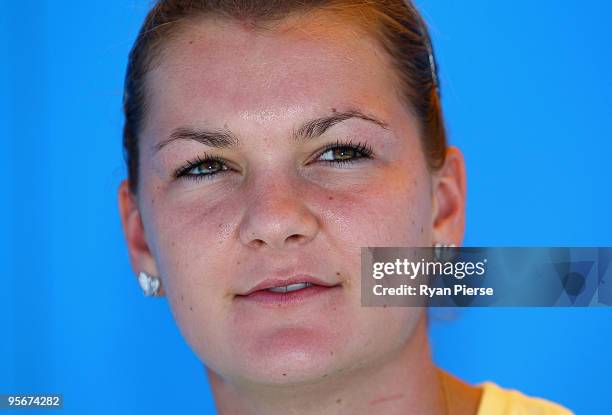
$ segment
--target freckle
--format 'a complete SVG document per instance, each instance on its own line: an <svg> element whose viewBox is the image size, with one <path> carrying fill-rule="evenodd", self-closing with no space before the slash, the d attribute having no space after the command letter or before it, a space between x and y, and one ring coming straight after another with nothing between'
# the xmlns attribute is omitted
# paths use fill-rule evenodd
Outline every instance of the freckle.
<svg viewBox="0 0 612 415"><path fill-rule="evenodd" d="M220 227L218 228L222 227L222 223L219 223L218 227Z"/></svg>
<svg viewBox="0 0 612 415"><path fill-rule="evenodd" d="M254 29L254 23L250 20L246 18L244 18L239 20L239 23L243 30L247 32L252 32Z"/></svg>
<svg viewBox="0 0 612 415"><path fill-rule="evenodd" d="M237 265L240 265L240 261L237 261Z"/></svg>
<svg viewBox="0 0 612 415"><path fill-rule="evenodd" d="M384 303L383 308L387 308L387 305L385 304Z"/></svg>
<svg viewBox="0 0 612 415"><path fill-rule="evenodd" d="M421 234L422 234L424 230L422 225L421 224L421 229L420 230Z"/></svg>
<svg viewBox="0 0 612 415"><path fill-rule="evenodd" d="M329 198L329 200L333 200L333 196L329 196L328 200Z"/></svg>
<svg viewBox="0 0 612 415"><path fill-rule="evenodd" d="M340 404L342 401L339 397L336 401L337 404Z"/></svg>
<svg viewBox="0 0 612 415"><path fill-rule="evenodd" d="M192 44L195 42L192 40L191 40L187 43Z"/></svg>
<svg viewBox="0 0 612 415"><path fill-rule="evenodd" d="M286 376L286 373L283 373L282 376Z"/></svg>
<svg viewBox="0 0 612 415"><path fill-rule="evenodd" d="M324 374L323 377L327 377L327 374Z"/></svg>
<svg viewBox="0 0 612 415"><path fill-rule="evenodd" d="M181 301L183 301L184 297L183 299L183 295L181 295L180 299L181 297Z"/></svg>
<svg viewBox="0 0 612 415"><path fill-rule="evenodd" d="M340 272L336 272L336 275L339 276L340 274Z"/></svg>
<svg viewBox="0 0 612 415"><path fill-rule="evenodd" d="M333 356L334 354L334 352L332 351L330 351L330 356Z"/></svg>
<svg viewBox="0 0 612 415"><path fill-rule="evenodd" d="M190 311L194 311L193 310L192 306L189 307Z"/></svg>
<svg viewBox="0 0 612 415"><path fill-rule="evenodd" d="M412 218L411 222L414 226L415 223L415 220L413 219Z"/></svg>

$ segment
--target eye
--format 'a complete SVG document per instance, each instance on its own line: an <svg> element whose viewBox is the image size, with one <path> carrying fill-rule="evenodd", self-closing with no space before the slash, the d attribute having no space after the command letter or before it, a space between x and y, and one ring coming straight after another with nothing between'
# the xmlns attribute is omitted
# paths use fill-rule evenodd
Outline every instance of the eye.
<svg viewBox="0 0 612 415"><path fill-rule="evenodd" d="M191 161L189 161L182 167L177 170L174 174L174 178L183 178L195 180L204 179L209 179L222 172L229 170L228 166L220 159L208 156L203 158L199 157Z"/></svg>
<svg viewBox="0 0 612 415"><path fill-rule="evenodd" d="M341 142L337 142L326 147L324 151L320 155L318 159L319 160L330 163L342 163L351 162L361 158L370 158L373 152L370 147L362 143L354 144L350 142L346 143Z"/></svg>

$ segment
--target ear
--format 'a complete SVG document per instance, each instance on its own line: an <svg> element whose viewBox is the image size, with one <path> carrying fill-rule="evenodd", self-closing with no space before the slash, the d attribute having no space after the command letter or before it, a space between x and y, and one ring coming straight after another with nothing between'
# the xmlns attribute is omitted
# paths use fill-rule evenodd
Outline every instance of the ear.
<svg viewBox="0 0 612 415"><path fill-rule="evenodd" d="M126 239L131 265L133 270L136 275L143 271L152 276L159 276L157 265L148 245L143 224L135 195L130 191L128 181L124 180L120 185L118 191L118 196L119 208L123 231ZM160 288L160 295L163 295L163 288Z"/></svg>
<svg viewBox="0 0 612 415"><path fill-rule="evenodd" d="M463 156L460 150L455 147L449 147L446 153L446 157L444 165L433 177L433 190L432 194L433 198L433 230L432 235L434 244L439 243L461 245L464 236L465 222L466 180L465 164Z"/></svg>

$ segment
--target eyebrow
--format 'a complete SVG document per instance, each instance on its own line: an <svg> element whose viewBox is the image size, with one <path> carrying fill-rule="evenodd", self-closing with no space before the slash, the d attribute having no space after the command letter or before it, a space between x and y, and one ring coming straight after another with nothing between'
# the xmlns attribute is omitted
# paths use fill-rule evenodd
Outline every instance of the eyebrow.
<svg viewBox="0 0 612 415"><path fill-rule="evenodd" d="M350 110L341 112L307 121L301 125L298 129L293 131L292 139L299 142L311 140L320 136L333 126L347 120L355 118L364 120L375 124L384 129L388 129L388 125L384 122L372 116L366 115L358 110ZM179 140L192 140L211 147L220 148L226 148L237 147L241 141L228 129L214 131L187 127L181 127L174 130L169 137L156 145L154 150L158 151L171 142Z"/></svg>

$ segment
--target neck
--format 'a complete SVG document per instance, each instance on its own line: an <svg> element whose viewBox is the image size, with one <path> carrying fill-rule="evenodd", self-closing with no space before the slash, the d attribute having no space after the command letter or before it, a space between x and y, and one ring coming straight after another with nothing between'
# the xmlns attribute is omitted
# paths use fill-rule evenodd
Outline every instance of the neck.
<svg viewBox="0 0 612 415"><path fill-rule="evenodd" d="M274 415L279 414L322 415L331 414L338 415L347 414L356 415L376 413L384 413L390 415L418 414L423 415L443 415L445 411L445 404L437 369L432 361L427 336L425 316L423 315L409 341L396 353L387 357L384 361L328 377L316 382L306 384L276 385L263 385L241 382L234 382L208 370L208 374L219 415Z"/></svg>

